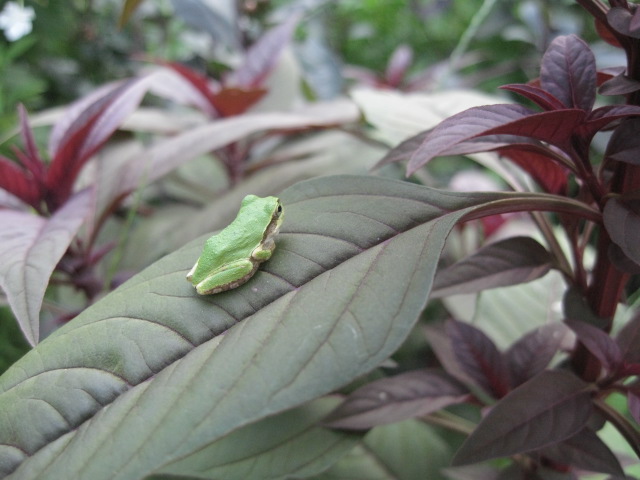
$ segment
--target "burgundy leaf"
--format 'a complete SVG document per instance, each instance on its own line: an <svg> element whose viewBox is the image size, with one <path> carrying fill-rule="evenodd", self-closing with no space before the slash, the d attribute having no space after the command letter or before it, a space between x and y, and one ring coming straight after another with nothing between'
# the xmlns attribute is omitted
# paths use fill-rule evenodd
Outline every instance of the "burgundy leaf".
<svg viewBox="0 0 640 480"><path fill-rule="evenodd" d="M559 110L565 108L561 101L548 92L537 86L524 84L509 84L500 87L500 88L517 93L532 101L545 110Z"/></svg>
<svg viewBox="0 0 640 480"><path fill-rule="evenodd" d="M388 63L385 75L385 79L387 84L392 87L396 87L400 85L405 75L407 70L411 65L413 58L413 52L410 46L406 45L399 45L394 51Z"/></svg>
<svg viewBox="0 0 640 480"><path fill-rule="evenodd" d="M388 164L400 162L409 159L412 155L421 145L431 130L426 130L405 140L387 152L387 154L373 167L376 169Z"/></svg>
<svg viewBox="0 0 640 480"><path fill-rule="evenodd" d="M619 119L632 116L640 116L640 106L630 105L611 105L602 107L596 109L589 114L584 123L577 129L576 133L584 137L589 138L612 122Z"/></svg>
<svg viewBox="0 0 640 480"><path fill-rule="evenodd" d="M271 71L275 65L281 53L290 41L297 26L299 18L296 14L281 24L273 28L262 36L248 51L242 65L226 77L224 84L229 87L238 87L244 89L253 89L260 86Z"/></svg>
<svg viewBox="0 0 640 480"><path fill-rule="evenodd" d="M624 478L624 472L617 458L602 440L589 428L585 428L579 432L566 440L542 449L540 453L546 457L560 464L568 465L593 472L607 473Z"/></svg>
<svg viewBox="0 0 640 480"><path fill-rule="evenodd" d="M86 162L102 145L113 133L130 113L137 107L148 89L152 79L151 75L146 76L126 81L87 107L69 127L63 136L47 173L46 184L53 197L52 202L55 208L66 200L70 194L77 175Z"/></svg>
<svg viewBox="0 0 640 480"><path fill-rule="evenodd" d="M612 7L607 13L607 20L609 24L613 29L622 34L634 38L640 38L640 29L637 20L629 9L621 7Z"/></svg>
<svg viewBox="0 0 640 480"><path fill-rule="evenodd" d="M623 360L628 363L640 363L640 311L637 311L633 316L623 327L618 334L616 338L617 343L620 349Z"/></svg>
<svg viewBox="0 0 640 480"><path fill-rule="evenodd" d="M33 346L39 341L39 319L40 309L51 274L68 247L73 238L87 216L91 205L91 192L86 190L75 195L49 219L28 213L9 210L0 210L0 224L4 225L0 231L0 285L4 291L14 314L26 338Z"/></svg>
<svg viewBox="0 0 640 480"><path fill-rule="evenodd" d="M44 179L44 174L45 168L44 163L39 153L33 134L33 132L29 124L26 110L21 104L19 110L21 129L20 128L26 153L22 159L23 165L30 171L37 182L41 184Z"/></svg>
<svg viewBox="0 0 640 480"><path fill-rule="evenodd" d="M510 347L505 354L505 361L509 369L512 387L516 387L532 378L536 375L545 370L560 347L564 338L568 331L567 327L562 322L554 322L542 326L526 334Z"/></svg>
<svg viewBox="0 0 640 480"><path fill-rule="evenodd" d="M542 61L540 79L541 87L560 101L567 108L575 108L587 111L591 110L595 101L596 87L596 70L595 57L586 43L575 35L555 37L543 57Z"/></svg>
<svg viewBox="0 0 640 480"><path fill-rule="evenodd" d="M457 360L464 370L474 381L478 385L497 398L503 397L509 390L509 384L508 371L503 357L494 344L481 330L465 322L451 320L446 323L446 332L450 339L452 348Z"/></svg>
<svg viewBox="0 0 640 480"><path fill-rule="evenodd" d="M211 101L216 110L224 117L239 115L243 113L262 98L267 92L267 90L258 88L249 89L237 88L224 88L212 96Z"/></svg>
<svg viewBox="0 0 640 480"><path fill-rule="evenodd" d="M524 118L487 130L483 135L494 135L505 134L529 137L537 140L544 141L562 148L569 142L576 128L583 123L586 116L584 111L576 109L566 109L532 114Z"/></svg>
<svg viewBox="0 0 640 480"><path fill-rule="evenodd" d="M607 145L605 156L607 158L637 165L640 165L640 135L637 134L640 132L640 118L636 117L625 119L614 131Z"/></svg>
<svg viewBox="0 0 640 480"><path fill-rule="evenodd" d="M544 371L511 392L493 407L470 436L465 441L454 457L453 463L458 465L478 462L494 458L507 456L530 451L548 446L571 437L584 428L589 418L592 408L590 386L572 374L566 371Z"/></svg>
<svg viewBox="0 0 640 480"><path fill-rule="evenodd" d="M40 191L30 172L28 172L11 160L5 157L0 155L0 187L9 193L37 209L40 198Z"/></svg>
<svg viewBox="0 0 640 480"><path fill-rule="evenodd" d="M608 24L601 20L596 18L595 23L596 30L599 36L606 42L614 47L621 48L621 44L614 32Z"/></svg>
<svg viewBox="0 0 640 480"><path fill-rule="evenodd" d="M601 85L598 92L602 95L625 95L640 90L640 82L627 76L623 73L622 73L608 80Z"/></svg>
<svg viewBox="0 0 640 480"><path fill-rule="evenodd" d="M368 384L358 389L353 393L325 419L324 424L332 428L349 429L368 429L378 425L386 424L426 415L450 405L463 402L468 399L469 393L465 387L442 372L424 369L407 372L391 377L381 379Z"/></svg>
<svg viewBox="0 0 640 480"><path fill-rule="evenodd" d="M550 270L551 257L544 247L530 237L512 237L491 244L482 248L470 256L443 270L437 272L431 292L431 297L435 298L462 293L473 293L492 288L529 282L546 274Z"/></svg>
<svg viewBox="0 0 640 480"><path fill-rule="evenodd" d="M548 193L561 194L565 194L567 187L569 170L564 165L557 162L557 156L554 152L547 148L542 146L526 145L517 145L517 144L498 149L497 152L501 155L505 156L525 171Z"/></svg>
<svg viewBox="0 0 640 480"><path fill-rule="evenodd" d="M616 342L606 333L598 328L583 321L571 320L565 322L576 334L578 339L600 362L607 371L614 372L618 369L622 361L622 354Z"/></svg>
<svg viewBox="0 0 640 480"><path fill-rule="evenodd" d="M176 62L169 62L164 65L166 65L188 81L188 82L209 105L213 106L213 92L210 86L210 79L190 68ZM207 109L204 112L208 114L214 113ZM200 106L202 102L197 101L196 106Z"/></svg>
<svg viewBox="0 0 640 480"><path fill-rule="evenodd" d="M640 242L637 241L640 236L640 201L636 200L631 200L625 201L621 198L610 198L607 202L604 209L603 216L604 224L613 242L619 246L627 257L638 265L640 265Z"/></svg>
<svg viewBox="0 0 640 480"><path fill-rule="evenodd" d="M479 136L487 135L487 131L499 126L507 125L533 114L532 110L519 105L499 104L476 107L463 111L444 120L428 133L422 144L415 152L411 158L407 168L408 174L412 174L435 157L455 153L458 145ZM483 151L480 149L472 151Z"/></svg>

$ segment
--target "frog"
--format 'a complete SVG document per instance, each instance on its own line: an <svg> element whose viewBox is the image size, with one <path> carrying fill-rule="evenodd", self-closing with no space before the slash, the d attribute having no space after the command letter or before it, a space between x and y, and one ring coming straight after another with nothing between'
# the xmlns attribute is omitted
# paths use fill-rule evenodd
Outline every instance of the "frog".
<svg viewBox="0 0 640 480"><path fill-rule="evenodd" d="M283 208L279 198L273 196L261 197L254 195L247 195L243 199L238 213L234 221L218 233L207 239L200 256L186 277L200 295L210 295L233 289L247 282L257 271L261 263L271 258L275 248L274 238L278 233L284 218Z"/></svg>

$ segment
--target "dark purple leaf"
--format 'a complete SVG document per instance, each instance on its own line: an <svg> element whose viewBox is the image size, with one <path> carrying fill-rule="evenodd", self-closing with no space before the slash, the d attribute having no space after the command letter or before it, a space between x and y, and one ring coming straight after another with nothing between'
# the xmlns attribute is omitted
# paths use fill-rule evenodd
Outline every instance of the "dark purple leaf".
<svg viewBox="0 0 640 480"><path fill-rule="evenodd" d="M569 372L563 371L544 371L511 392L493 407L463 444L454 457L453 464L459 465L478 462L494 458L507 456L542 448L571 437L584 428L589 418L592 408L590 386Z"/></svg>
<svg viewBox="0 0 640 480"><path fill-rule="evenodd" d="M637 18L629 9L621 7L612 7L607 13L607 20L609 24L613 29L622 34L634 38L640 38L640 30Z"/></svg>
<svg viewBox="0 0 640 480"><path fill-rule="evenodd" d="M548 92L534 85L520 84L510 84L500 87L500 88L517 93L532 101L545 110L558 110L566 108L561 101Z"/></svg>
<svg viewBox="0 0 640 480"><path fill-rule="evenodd" d="M624 120L614 131L608 143L605 155L606 158L633 164L640 165L640 118L637 117Z"/></svg>
<svg viewBox="0 0 640 480"><path fill-rule="evenodd" d="M385 75L385 79L387 84L392 87L398 87L403 80L408 69L411 65L413 58L413 52L410 46L406 45L399 45L394 51L388 63Z"/></svg>
<svg viewBox="0 0 640 480"><path fill-rule="evenodd" d="M22 168L10 159L0 155L0 188L1 188L28 204L37 207L40 199L40 191L37 184L30 173Z"/></svg>
<svg viewBox="0 0 640 480"><path fill-rule="evenodd" d="M0 224L4 225L0 231L0 284L6 295L10 306L27 340L34 346L39 341L39 333L40 309L51 274L68 247L73 238L87 216L92 203L91 192L86 190L75 195L49 219L28 213L0 209Z"/></svg>
<svg viewBox="0 0 640 480"><path fill-rule="evenodd" d="M441 326L437 327L429 326L425 328L425 333L433 352L442 366L449 375L466 385L472 385L477 386L477 382L467 373L463 369L457 359L450 340Z"/></svg>
<svg viewBox="0 0 640 480"><path fill-rule="evenodd" d="M622 73L608 80L602 84L598 91L602 95L625 95L640 90L640 82L627 76L623 73Z"/></svg>
<svg viewBox="0 0 640 480"><path fill-rule="evenodd" d="M628 408L629 412L635 421L640 425L640 388L629 388L627 392Z"/></svg>
<svg viewBox="0 0 640 480"><path fill-rule="evenodd" d="M616 342L606 333L598 328L583 321L573 320L568 320L565 322L576 334L578 339L600 362L606 370L612 373L616 371L622 362L622 354Z"/></svg>
<svg viewBox="0 0 640 480"><path fill-rule="evenodd" d="M630 105L611 105L602 107L596 109L589 114L584 123L576 130L576 134L589 138L602 129L614 121L623 118L634 116L640 116L640 106Z"/></svg>
<svg viewBox="0 0 640 480"><path fill-rule="evenodd" d="M496 398L500 398L507 394L509 387L508 371L502 355L497 349L494 343L479 329L465 322L451 320L446 323L446 332L450 339L452 348L457 360L466 374L472 378L474 382Z"/></svg>
<svg viewBox="0 0 640 480"><path fill-rule="evenodd" d="M422 144L416 151L409 162L407 169L408 173L412 174L435 157L452 153L459 144L485 134L487 131L496 127L508 124L534 114L533 110L517 105L501 104L476 107L463 111L444 120L428 133ZM471 151L483 151L481 149Z"/></svg>
<svg viewBox="0 0 640 480"><path fill-rule="evenodd" d="M431 297L435 298L462 293L473 293L488 289L525 283L545 275L550 270L551 257L544 247L530 237L514 237L496 242L480 249L472 255L437 273L431 293Z"/></svg>
<svg viewBox="0 0 640 480"><path fill-rule="evenodd" d="M553 322L542 326L526 334L510 347L504 354L506 363L510 372L511 384L514 388L529 380L541 372L544 371L560 347L564 338L568 331L567 327L563 323L557 322Z"/></svg>
<svg viewBox="0 0 640 480"><path fill-rule="evenodd" d="M358 389L347 397L345 401L325 419L324 424L332 428L361 430L371 428L378 425L386 424L426 415L450 405L463 402L468 399L469 393L465 387L444 373L434 370L416 370L372 382Z"/></svg>
<svg viewBox="0 0 640 480"><path fill-rule="evenodd" d="M567 186L569 169L562 163L558 162L558 155L547 147L526 144L522 145L516 144L497 149L498 154L505 156L525 171L548 193L561 194L565 194Z"/></svg>
<svg viewBox="0 0 640 480"><path fill-rule="evenodd" d="M487 130L483 135L496 135L505 134L529 137L538 140L550 143L561 148L569 142L576 128L582 124L586 116L584 111L576 109L566 109L533 114L515 121Z"/></svg>
<svg viewBox="0 0 640 480"><path fill-rule="evenodd" d="M640 237L640 201L636 200L631 200L625 201L621 198L610 198L607 202L604 209L603 216L604 224L613 242L617 244L628 258L640 266L640 242L637 241Z"/></svg>
<svg viewBox="0 0 640 480"><path fill-rule="evenodd" d="M422 144L427 136L430 132L430 130L426 130L405 140L392 149L376 164L374 168L379 168L385 165L403 161L410 158Z"/></svg>
<svg viewBox="0 0 640 480"><path fill-rule="evenodd" d="M543 57L542 61L540 79L541 87L560 101L567 108L575 108L587 111L591 110L595 101L596 89L596 70L595 57L586 43L575 35L555 37Z"/></svg>
<svg viewBox="0 0 640 480"><path fill-rule="evenodd" d="M640 274L640 266L633 261L627 257L620 247L614 243L611 243L608 247L607 254L610 261L617 269L623 272L628 273L634 275Z"/></svg>
<svg viewBox="0 0 640 480"><path fill-rule="evenodd" d="M266 33L247 51L246 56L242 65L226 77L224 84L228 87L238 87L244 89L254 89L260 86L264 80L274 67L283 49L287 46L291 39L299 20L299 16L293 15L286 21L270 30Z"/></svg>
<svg viewBox="0 0 640 480"><path fill-rule="evenodd" d="M545 448L541 450L541 454L560 464L568 465L589 471L594 472L606 473L618 476L624 477L624 472L617 458L602 440L590 428L585 428L577 434L563 441Z"/></svg>
<svg viewBox="0 0 640 480"><path fill-rule="evenodd" d="M640 363L640 311L637 311L633 316L621 329L616 338L617 344L619 345L622 357L625 362L632 363Z"/></svg>

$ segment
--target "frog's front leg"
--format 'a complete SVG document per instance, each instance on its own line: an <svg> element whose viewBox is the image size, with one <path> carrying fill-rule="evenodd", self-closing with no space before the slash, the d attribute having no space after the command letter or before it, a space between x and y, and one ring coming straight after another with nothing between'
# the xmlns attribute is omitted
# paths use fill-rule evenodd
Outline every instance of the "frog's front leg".
<svg viewBox="0 0 640 480"><path fill-rule="evenodd" d="M266 240L263 244L259 246L252 251L251 257L259 262L262 262L267 260L271 257L273 252L275 248L275 241L271 238Z"/></svg>
<svg viewBox="0 0 640 480"><path fill-rule="evenodd" d="M203 295L218 293L234 288L246 282L253 274L258 265L247 259L231 262L222 269L214 273L203 280L195 286L197 293Z"/></svg>

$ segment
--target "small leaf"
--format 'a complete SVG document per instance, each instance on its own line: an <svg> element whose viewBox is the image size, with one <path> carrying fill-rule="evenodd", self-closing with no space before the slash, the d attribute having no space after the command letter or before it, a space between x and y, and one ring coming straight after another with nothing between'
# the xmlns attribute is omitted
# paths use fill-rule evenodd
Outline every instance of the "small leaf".
<svg viewBox="0 0 640 480"><path fill-rule="evenodd" d="M528 237L513 237L487 245L472 255L437 273L431 295L433 299L454 294L473 293L488 289L528 282L545 275L550 270L551 257L545 248L536 241Z"/></svg>
<svg viewBox="0 0 640 480"><path fill-rule="evenodd" d="M616 31L626 36L634 38L640 38L640 29L637 23L637 11L633 13L627 8L615 6L615 7L609 9L607 13L607 20L610 26Z"/></svg>
<svg viewBox="0 0 640 480"><path fill-rule="evenodd" d="M525 171L548 193L561 194L565 194L567 187L569 169L562 163L558 161L557 153L543 146L523 145L512 145L497 149L498 153L506 157Z"/></svg>
<svg viewBox="0 0 640 480"><path fill-rule="evenodd" d="M413 52L410 46L404 44L398 46L394 51L387 65L385 76L385 80L388 85L395 88L399 86L402 82L409 67L410 67L413 60Z"/></svg>
<svg viewBox="0 0 640 480"><path fill-rule="evenodd" d="M636 117L623 120L619 126L615 129L607 145L605 157L613 160L620 161L636 165L640 165L640 135L637 134L640 132L640 118Z"/></svg>
<svg viewBox="0 0 640 480"><path fill-rule="evenodd" d="M561 101L548 92L540 88L533 85L521 84L510 84L499 87L516 93L517 93L532 101L545 110L559 110L565 108Z"/></svg>
<svg viewBox="0 0 640 480"><path fill-rule="evenodd" d="M632 105L607 105L593 110L587 117L585 122L577 128L575 133L584 137L589 138L602 129L610 124L614 121L620 119L633 116L640 116L640 106Z"/></svg>
<svg viewBox="0 0 640 480"><path fill-rule="evenodd" d="M37 184L30 173L8 158L0 155L0 188L35 208L39 207L40 197L40 191Z"/></svg>
<svg viewBox="0 0 640 480"><path fill-rule="evenodd" d="M38 344L39 336L40 308L50 276L88 214L91 203L91 194L88 189L75 195L50 218L46 218L27 213L9 210L0 210L0 222L3 226L0 233L0 285L6 294L13 312L28 342L32 345Z"/></svg>
<svg viewBox="0 0 640 480"><path fill-rule="evenodd" d="M422 144L416 151L409 162L407 169L408 174L412 174L427 163L433 158L439 156L459 153L456 148L460 144L479 136L484 135L486 131L496 127L512 123L534 113L533 111L518 105L503 104L474 107L445 119L429 132Z"/></svg>
<svg viewBox="0 0 640 480"><path fill-rule="evenodd" d="M408 160L421 145L430 132L431 131L427 130L422 132L403 141L395 147L388 151L385 155L373 168L376 169L388 164L395 163Z"/></svg>
<svg viewBox="0 0 640 480"><path fill-rule="evenodd" d="M611 238L622 250L627 257L638 265L640 265L640 244L637 239L640 238L640 201L634 200L625 201L621 198L610 198L605 205L603 216L604 224Z"/></svg>
<svg viewBox="0 0 640 480"><path fill-rule="evenodd" d="M606 333L598 328L583 321L571 320L564 322L575 332L579 340L600 362L608 372L613 373L617 371L622 361L622 355L618 346L612 338Z"/></svg>
<svg viewBox="0 0 640 480"><path fill-rule="evenodd" d="M633 316L621 329L616 338L616 340L620 348L621 354L624 361L630 363L640 363L640 311L637 311Z"/></svg>
<svg viewBox="0 0 640 480"><path fill-rule="evenodd" d="M640 82L627 76L623 72L604 82L600 87L598 91L601 95L625 95L640 90Z"/></svg>
<svg viewBox="0 0 640 480"><path fill-rule="evenodd" d="M544 370L549 364L558 350L568 330L564 324L560 322L554 322L542 326L525 335L510 347L505 353L505 361L509 369L512 387L516 387L527 381Z"/></svg>
<svg viewBox="0 0 640 480"><path fill-rule="evenodd" d="M522 453L548 446L571 437L583 429L588 421L592 408L589 385L568 372L559 370L543 372L515 389L495 405L457 452L453 460L454 465L472 463Z"/></svg>
<svg viewBox="0 0 640 480"><path fill-rule="evenodd" d="M212 96L211 102L219 113L224 117L242 114L262 98L267 92L267 90L258 88L224 88Z"/></svg>
<svg viewBox="0 0 640 480"><path fill-rule="evenodd" d="M274 67L281 53L289 43L296 28L299 20L299 15L292 15L286 21L270 30L260 37L256 43L252 45L246 54L243 64L226 77L224 83L225 87L236 87L241 89L252 90L262 85L265 79Z"/></svg>
<svg viewBox="0 0 640 480"><path fill-rule="evenodd" d="M585 428L566 440L542 449L540 453L545 456L562 465L570 465L577 468L593 472L607 473L624 479L624 472L617 458L602 440L589 428Z"/></svg>
<svg viewBox="0 0 640 480"><path fill-rule="evenodd" d="M463 402L468 397L469 393L465 387L445 374L435 370L415 370L372 382L358 389L349 395L344 402L325 419L324 424L332 428L347 429L367 429L379 425L392 423L429 414L450 405Z"/></svg>
<svg viewBox="0 0 640 480"><path fill-rule="evenodd" d="M451 320L446 323L446 331L451 341L451 345L457 360L468 375L488 393L497 398L503 397L509 390L508 372L502 355L491 340L480 330L464 322Z"/></svg>
<svg viewBox="0 0 640 480"><path fill-rule="evenodd" d="M577 108L587 112L591 110L595 101L596 89L596 69L595 58L588 45L576 35L558 36L552 42L543 57L541 66L540 81L542 89L555 97L567 108Z"/></svg>

